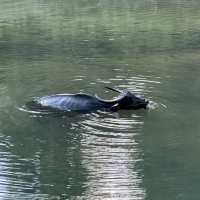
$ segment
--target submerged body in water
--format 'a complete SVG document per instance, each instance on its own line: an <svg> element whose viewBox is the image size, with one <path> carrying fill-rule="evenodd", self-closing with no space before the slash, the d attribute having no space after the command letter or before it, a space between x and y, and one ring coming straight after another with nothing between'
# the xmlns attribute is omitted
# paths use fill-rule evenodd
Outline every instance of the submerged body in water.
<svg viewBox="0 0 200 200"><path fill-rule="evenodd" d="M88 112L97 110L110 111L116 111L122 109L138 109L142 108L146 109L149 102L142 98L135 96L132 92L128 91L122 92L118 90L111 88L107 87L107 88L115 91L121 94L116 98L112 100L106 100L102 99L97 96L93 96L86 94L81 93L75 94L57 94L48 96L38 97L35 98L31 101L26 104L27 108L33 110L38 110L43 111L41 110L50 111L60 111L67 112L71 111L78 112Z"/></svg>

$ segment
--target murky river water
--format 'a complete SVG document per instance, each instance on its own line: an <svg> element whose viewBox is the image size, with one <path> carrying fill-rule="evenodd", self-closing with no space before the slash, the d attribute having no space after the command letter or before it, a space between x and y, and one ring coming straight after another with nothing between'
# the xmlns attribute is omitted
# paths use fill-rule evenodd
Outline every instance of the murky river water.
<svg viewBox="0 0 200 200"><path fill-rule="evenodd" d="M200 200L200 194L200 126L199 122L200 82L200 2L196 0L122 0L81 0L73 1L67 0L49 1L43 0L39 1L23 0L1 0L0 11L0 199L5 200L42 199L97 200L176 200ZM92 94L96 93L103 98L109 99L113 97L115 93L105 90L103 86L114 86L119 89L128 89L154 102L154 107L148 110L130 111L121 111L116 114L99 112L87 114L60 116L37 116L23 112L18 109L33 97L58 93L69 93L84 92Z"/></svg>

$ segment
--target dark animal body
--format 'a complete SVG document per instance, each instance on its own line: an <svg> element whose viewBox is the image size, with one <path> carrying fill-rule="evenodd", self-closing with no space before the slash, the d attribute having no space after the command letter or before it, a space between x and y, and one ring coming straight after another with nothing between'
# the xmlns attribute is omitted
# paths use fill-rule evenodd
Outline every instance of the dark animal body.
<svg viewBox="0 0 200 200"><path fill-rule="evenodd" d="M121 94L116 98L112 100L104 100L102 99L97 96L93 96L86 94L81 93L75 94L59 94L41 97L37 97L32 101L27 103L26 106L30 109L43 111L41 110L50 111L61 111L66 112L70 111L79 112L88 112L97 110L110 111L116 111L122 109L138 109L142 108L146 109L148 103L149 102L144 99L136 96L131 92L130 91L122 92L118 90L112 88L106 87L109 89L117 92Z"/></svg>

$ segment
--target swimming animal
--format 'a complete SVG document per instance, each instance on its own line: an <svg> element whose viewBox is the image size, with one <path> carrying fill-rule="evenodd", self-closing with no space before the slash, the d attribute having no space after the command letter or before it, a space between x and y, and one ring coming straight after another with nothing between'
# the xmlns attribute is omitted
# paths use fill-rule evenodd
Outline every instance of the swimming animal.
<svg viewBox="0 0 200 200"><path fill-rule="evenodd" d="M110 100L106 100L102 99L96 95L94 96L82 93L72 94L58 94L34 98L34 99L26 104L26 107L33 110L46 111L62 111L66 112L70 111L79 112L88 112L98 110L108 111L112 111L114 112L123 109L129 109L127 110L135 109L133 110L142 108L146 109L149 102L149 101L146 100L142 98L136 96L136 95L129 91L121 91L110 87L106 87L106 88L116 92L120 95L114 99Z"/></svg>

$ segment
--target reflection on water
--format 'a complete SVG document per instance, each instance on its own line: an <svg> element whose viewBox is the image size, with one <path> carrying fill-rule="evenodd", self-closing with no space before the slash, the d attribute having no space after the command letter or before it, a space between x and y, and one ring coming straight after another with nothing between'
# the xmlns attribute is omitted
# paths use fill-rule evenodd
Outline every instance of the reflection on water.
<svg viewBox="0 0 200 200"><path fill-rule="evenodd" d="M36 197L44 199L55 198L64 198L68 199L71 196L84 196L88 199L93 199L97 198L104 199L143 199L145 195L145 190L142 186L142 168L137 167L142 166L143 158L143 153L140 148L140 140L138 134L141 131L143 124L142 116L130 113L128 119L126 113L120 113L121 117L117 118L111 114L107 113L93 113L69 118L66 116L58 119L53 117L33 118L24 119L26 124L22 127L27 131L19 132L17 136L13 131L6 139L4 135L1 136L2 141L1 146L1 179L0 186L2 199L20 198L31 198ZM17 124L13 129L19 128ZM53 192L51 194L51 187Z"/></svg>
<svg viewBox="0 0 200 200"><path fill-rule="evenodd" d="M83 156L85 165L89 172L87 185L89 189L86 193L86 199L97 199L101 196L101 199L144 199L145 195L145 189L141 187L142 181L142 176L141 171L138 171L136 165L140 165L143 161L143 156L138 144L139 142L135 138L140 130L143 123L141 122L140 118L135 115L130 117L130 119L124 118L113 118L106 116L102 118L93 117L86 120L81 123L83 133L85 136L82 145L84 156Z"/></svg>
<svg viewBox="0 0 200 200"><path fill-rule="evenodd" d="M200 130L199 121L199 74L199 39L200 34L199 13L200 3L196 0L191 1L131 0L118 1L92 0L77 1L63 0L56 1L2 0L0 8L0 199L8 200L13 199L77 199L106 199L110 200L127 199L166 200L170 199L193 200L199 199L199 185L200 181L199 170L200 165L199 158L200 145L199 134ZM69 93L84 92L92 95L96 93L103 98L110 99L116 94L106 90L104 86L112 86L122 90L128 89L138 95L150 100L150 110L122 111L118 113L108 113L100 112L77 115L53 116L22 112L18 109L33 97L59 93Z"/></svg>
<svg viewBox="0 0 200 200"><path fill-rule="evenodd" d="M20 158L16 155L9 151L9 148L13 146L12 142L10 137L5 137L1 136L1 145L0 164L1 162L0 172L1 176L0 181L0 191L1 189L0 198L3 199L10 199L15 198L26 197L27 193L33 194L36 190L35 185L37 182L36 178L37 174L37 170L39 170L38 165L39 164L37 158L33 159L27 159ZM34 195L30 195L30 197L33 196Z"/></svg>

